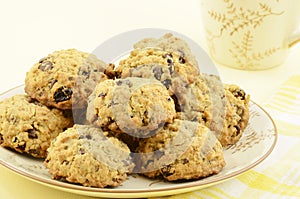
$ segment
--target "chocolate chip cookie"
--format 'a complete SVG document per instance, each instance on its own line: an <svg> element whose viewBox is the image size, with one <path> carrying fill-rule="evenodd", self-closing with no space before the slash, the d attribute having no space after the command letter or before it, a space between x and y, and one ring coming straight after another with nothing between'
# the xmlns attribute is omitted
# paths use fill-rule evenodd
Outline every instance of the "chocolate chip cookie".
<svg viewBox="0 0 300 199"><path fill-rule="evenodd" d="M140 143L134 158L136 162L136 166L135 171L142 173L146 176L152 178L160 176L169 181L199 179L220 172L225 165L222 147L220 143L212 131L210 131L206 126L199 124L201 123L175 119L174 123L166 125L162 130L150 138L143 139Z"/></svg>
<svg viewBox="0 0 300 199"><path fill-rule="evenodd" d="M0 102L0 138L0 142L3 147L11 148L21 153L26 153L34 157L43 158L46 156L46 151L50 144L50 143L56 136L67 128L73 125L72 113L69 111L62 111L55 108L49 108L32 99L25 95L16 95Z"/></svg>
<svg viewBox="0 0 300 199"><path fill-rule="evenodd" d="M182 62L187 61L195 67L198 68L198 63L195 57L192 53L190 48L186 42L182 39L178 37L177 37L170 33L166 33L166 34L162 36L159 38L146 38L134 44L134 48L136 49L155 48L159 48L165 51L177 52L181 57Z"/></svg>
<svg viewBox="0 0 300 199"><path fill-rule="evenodd" d="M130 152L127 146L116 138L106 136L107 132L103 132L100 128L84 125L77 125L77 124L58 135L56 139L51 144L48 150L48 154L45 160L45 166L54 179L65 180L69 182L82 184L83 186L94 187L113 187L118 186L127 179L127 174L131 173L134 166L131 160Z"/></svg>
<svg viewBox="0 0 300 199"><path fill-rule="evenodd" d="M122 79L106 80L98 84L94 92L90 97L87 112L87 117L88 121L103 128L107 128L113 131L126 133L136 137L146 137L152 135L156 130L160 128L166 123L170 123L176 115L174 101L169 95L168 90L158 81L154 79L150 79L133 77Z"/></svg>
<svg viewBox="0 0 300 199"><path fill-rule="evenodd" d="M30 97L35 99L47 106L52 106L61 109L83 108L87 103L88 96L91 94L96 84L103 80L108 78L104 73L108 65L102 61L98 59L95 55L79 51L75 49L69 49L65 50L56 51L42 59L32 66L29 72L27 72L25 82L25 91Z"/></svg>

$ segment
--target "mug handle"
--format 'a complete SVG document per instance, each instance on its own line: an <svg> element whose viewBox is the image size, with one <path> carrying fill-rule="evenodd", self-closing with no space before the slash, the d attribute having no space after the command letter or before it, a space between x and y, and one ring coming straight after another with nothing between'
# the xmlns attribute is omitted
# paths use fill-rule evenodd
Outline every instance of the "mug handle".
<svg viewBox="0 0 300 199"><path fill-rule="evenodd" d="M288 48L290 48L294 46L295 45L300 42L300 30L298 31L291 36L288 40Z"/></svg>

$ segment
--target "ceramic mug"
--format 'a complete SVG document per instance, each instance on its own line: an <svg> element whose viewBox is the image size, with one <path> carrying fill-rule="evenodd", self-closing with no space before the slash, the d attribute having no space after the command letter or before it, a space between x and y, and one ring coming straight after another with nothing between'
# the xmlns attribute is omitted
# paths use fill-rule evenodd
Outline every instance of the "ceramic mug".
<svg viewBox="0 0 300 199"><path fill-rule="evenodd" d="M300 23L300 0L200 0L204 26L206 33L207 46L210 54L213 60L222 65L245 70L261 70L271 68L283 64L287 56L289 49L295 44L300 41L300 33L296 31Z"/></svg>

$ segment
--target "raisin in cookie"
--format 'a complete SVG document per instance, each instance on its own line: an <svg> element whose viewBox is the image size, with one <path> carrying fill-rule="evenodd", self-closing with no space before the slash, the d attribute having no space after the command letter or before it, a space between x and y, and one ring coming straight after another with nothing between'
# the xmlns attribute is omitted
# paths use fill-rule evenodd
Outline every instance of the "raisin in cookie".
<svg viewBox="0 0 300 199"><path fill-rule="evenodd" d="M169 91L170 95L173 95L176 91L177 87L183 87L195 81L195 76L199 75L199 70L193 66L187 61L182 58L177 52L165 51L158 49L146 48L148 49L138 49L131 51L130 56L125 59L120 61L119 65L116 70L117 77L121 78L132 77L134 76L139 77L145 77L153 74L156 79L162 82Z"/></svg>
<svg viewBox="0 0 300 199"><path fill-rule="evenodd" d="M197 179L214 174L219 173L225 165L222 147L212 131L211 131L205 126L195 122L180 120L175 119L174 123L166 125L163 129L152 137L140 141L139 146L135 155L134 158L136 162L136 170L148 177L153 178L161 176L169 181L184 180Z"/></svg>
<svg viewBox="0 0 300 199"><path fill-rule="evenodd" d="M168 33L159 38L146 38L134 44L134 48L137 49L142 48L140 49L147 48L159 48L165 51L178 52L181 56L181 60L183 61L187 60L190 63L195 67L198 68L198 63L195 57L192 53L190 48L186 42L182 39L178 37L175 37L172 33Z"/></svg>
<svg viewBox="0 0 300 199"><path fill-rule="evenodd" d="M127 146L116 138L106 136L106 132L104 132L99 128L91 126L75 124L73 127L68 129L59 135L51 144L48 150L48 154L45 161L45 165L49 172L53 177L55 179L62 179L69 182L82 184L83 186L104 188L108 186L113 187L118 186L127 179L127 174L131 172L134 166L131 160L130 152Z"/></svg>
<svg viewBox="0 0 300 199"><path fill-rule="evenodd" d="M83 108L87 103L88 96L92 93L93 89L98 82L108 78L104 73L108 65L102 61L98 59L95 55L79 51L75 49L69 49L65 50L56 51L44 58L34 65L26 75L25 84L25 91L30 97L35 99L47 106L52 106L61 109Z"/></svg>
<svg viewBox="0 0 300 199"><path fill-rule="evenodd" d="M98 126L109 129L113 131L127 133L137 137L146 137L152 134L166 123L171 123L176 114L174 102L167 90L159 81L152 79L130 77L130 78L110 80L103 81L96 86L95 92L91 95L90 100L88 105L87 116L88 121Z"/></svg>
<svg viewBox="0 0 300 199"><path fill-rule="evenodd" d="M46 155L46 151L53 139L60 133L67 128L73 125L72 115L70 111L62 111L55 108L49 108L33 100L25 95L18 95L8 98L0 102L0 130L1 144L2 146L11 148L21 153L26 153L34 157L44 158Z"/></svg>

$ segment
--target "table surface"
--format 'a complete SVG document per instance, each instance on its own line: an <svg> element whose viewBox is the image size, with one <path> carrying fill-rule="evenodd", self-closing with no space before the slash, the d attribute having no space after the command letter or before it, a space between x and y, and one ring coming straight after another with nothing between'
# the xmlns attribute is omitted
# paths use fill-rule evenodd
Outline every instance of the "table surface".
<svg viewBox="0 0 300 199"><path fill-rule="evenodd" d="M76 48L89 53L100 44L114 35L130 30L140 28L159 28L170 29L186 35L205 48L204 37L198 0L153 0L149 1L129 0L124 1L120 0L90 0L86 1L72 0L64 0L40 1L36 0L18 1L14 0L10 1L0 0L0 19L1 29L0 46L1 56L0 89L1 93L16 86L23 84L26 73L32 65L37 60L55 50L70 48ZM249 93L254 101L260 104L265 100L278 88L280 84L293 74L300 73L300 45L293 47L285 63L281 66L263 71L241 71L217 65L218 71L224 82L238 84ZM86 199L90 197L72 194L54 189L27 179L12 172L0 165L0 198L27 199L43 198Z"/></svg>

